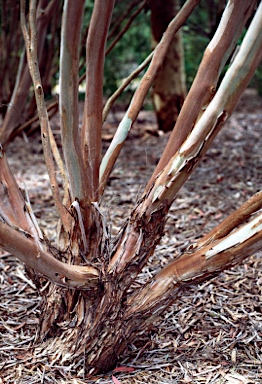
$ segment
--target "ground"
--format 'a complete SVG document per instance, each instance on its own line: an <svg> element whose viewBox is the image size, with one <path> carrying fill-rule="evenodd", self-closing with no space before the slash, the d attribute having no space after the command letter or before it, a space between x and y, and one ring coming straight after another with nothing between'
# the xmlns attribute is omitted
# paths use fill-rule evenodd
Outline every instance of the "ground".
<svg viewBox="0 0 262 384"><path fill-rule="evenodd" d="M211 280L191 288L163 315L150 334L129 347L115 371L107 375L84 379L85 373L82 367L49 366L45 355L32 356L32 347L36 334L36 328L39 315L39 298L22 265L10 254L2 252L0 256L0 384L59 383L120 383L124 384L153 383L257 384L262 383L262 259L261 252L249 258L244 263ZM262 172L261 146L262 142L262 101L253 90L248 90L241 99L235 113L216 139L202 163L182 189L170 212L165 235L156 253L137 281L137 286L141 285L178 253L183 252L193 240L212 228L250 196L261 188ZM113 236L118 230L148 180L168 138L168 134L161 135L157 130L153 112L143 111L140 115L128 139L111 178L102 206ZM49 239L54 240L56 215L52 203L47 176L43 163L43 159L39 137L35 134L27 139L19 137L9 146L7 153L11 167L22 187L26 186L36 216ZM113 135L120 113L110 116L103 133L105 148ZM52 121L55 135L59 139L58 118Z"/></svg>

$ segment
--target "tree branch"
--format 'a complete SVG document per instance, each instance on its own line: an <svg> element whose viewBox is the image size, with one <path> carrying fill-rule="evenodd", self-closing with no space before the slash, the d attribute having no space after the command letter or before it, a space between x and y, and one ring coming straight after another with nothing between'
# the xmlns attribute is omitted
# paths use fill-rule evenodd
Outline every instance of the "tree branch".
<svg viewBox="0 0 262 384"><path fill-rule="evenodd" d="M127 225L123 235L110 262L109 270L127 275L129 268L139 264L143 265L158 243L157 235L161 231L156 229L157 225L162 230L164 219L170 206L176 197L177 193L204 155L219 130L231 114L241 94L248 84L262 57L262 2L252 21L236 57L226 74L215 96L208 106L205 112L195 126L193 130L175 156L173 156L162 172L156 177L155 182L151 189L144 194L132 213L131 219ZM147 255L143 254L142 249L147 247L143 244L149 241L152 245ZM147 228L148 233L141 233L141 227Z"/></svg>
<svg viewBox="0 0 262 384"><path fill-rule="evenodd" d="M162 171L164 167L182 144L187 137L202 114L205 110L215 94L218 80L222 70L226 62L234 50L237 40L240 36L246 22L251 15L256 5L256 0L245 2L230 0L225 9L219 25L213 38L207 47L197 73L196 77L183 105L174 128L169 138L168 142L159 162L153 173L153 174L147 185L146 190L149 190L152 185L157 174Z"/></svg>
<svg viewBox="0 0 262 384"><path fill-rule="evenodd" d="M112 106L116 100L122 93L125 89L138 74L149 64L152 59L154 52L153 50L142 63L126 78L123 81L121 85L108 99L104 107L102 121L104 122Z"/></svg>
<svg viewBox="0 0 262 384"><path fill-rule="evenodd" d="M148 216L162 204L164 203L170 206L175 198L178 191L203 157L214 138L231 114L238 101L241 94L248 84L262 58L262 3L256 13L245 36L238 52L231 66L226 73L216 94L196 124L188 137L175 155L170 160L163 170L155 179L154 184L143 203L141 209L141 213L147 211Z"/></svg>
<svg viewBox="0 0 262 384"><path fill-rule="evenodd" d="M99 273L95 268L87 266L79 266L66 264L58 260L51 254L43 250L30 239L23 234L5 224L0 221L0 247L16 256L21 261L31 268L40 273L54 283L64 287L69 288L94 291L98 289Z"/></svg>
<svg viewBox="0 0 262 384"><path fill-rule="evenodd" d="M81 39L81 30L85 1L83 0L76 2L72 0L66 0L64 4L61 38L60 73L60 94L59 105L62 145L66 166L68 172L71 197L73 201L76 199L82 200L84 197L85 182L86 178L83 171L83 160L80 153L80 142L78 104L79 70L79 47Z"/></svg>
<svg viewBox="0 0 262 384"><path fill-rule="evenodd" d="M115 135L107 151L102 160L100 168L100 191L103 192L109 176L117 158L124 144L124 142L142 106L147 93L153 82L156 75L162 64L166 53L174 35L177 31L184 23L200 0L188 0L181 9L176 16L170 23L166 31L161 40L155 49L153 58L134 95L127 111L119 126Z"/></svg>
<svg viewBox="0 0 262 384"><path fill-rule="evenodd" d="M99 167L101 158L101 139L102 119L103 97L103 80L104 58L106 39L114 5L114 0L97 0L95 3L89 29L86 46L86 95L83 120L81 146L84 162L84 173L88 175L89 181L86 190L86 204L90 204L91 202L98 201L99 195Z"/></svg>
<svg viewBox="0 0 262 384"><path fill-rule="evenodd" d="M129 309L127 315L128 317L137 312L148 313L152 313L155 306L161 310L161 302L165 303L165 309L168 304L174 302L186 286L197 283L212 277L220 272L237 264L255 252L262 248L262 213L237 229L224 238L220 239L213 243L200 248L193 253L187 253L182 255L172 262L155 276L150 283L139 292L130 298L128 304Z"/></svg>
<svg viewBox="0 0 262 384"><path fill-rule="evenodd" d="M0 222L1 220L10 226L17 228L27 233L33 237L35 242L41 247L41 243L39 241L39 229L38 225L34 223L34 219L32 220L31 216L34 218L33 214L30 210L30 208L25 200L13 175L8 164L8 163L4 152L0 144Z"/></svg>
<svg viewBox="0 0 262 384"><path fill-rule="evenodd" d="M222 238L226 236L235 228L239 225L247 220L252 215L260 209L262 209L262 190L254 195L224 220L217 226L212 230L200 239L193 247L199 248L214 242L214 241Z"/></svg>

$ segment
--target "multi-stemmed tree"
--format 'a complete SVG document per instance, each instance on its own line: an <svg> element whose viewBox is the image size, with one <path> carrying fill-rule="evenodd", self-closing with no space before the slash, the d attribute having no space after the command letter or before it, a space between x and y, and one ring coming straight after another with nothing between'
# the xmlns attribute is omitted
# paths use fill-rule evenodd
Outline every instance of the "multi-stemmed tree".
<svg viewBox="0 0 262 384"><path fill-rule="evenodd" d="M142 289L136 290L134 282L163 236L167 214L180 189L205 154L215 137L230 116L241 94L248 84L262 57L262 3L256 8L256 1L229 0L216 32L206 49L197 74L162 156L151 178L118 235L112 240L100 203L113 167L165 56L173 37L199 3L195 0L188 0L171 22L154 52L151 62L140 83L105 155L101 159L101 142L103 118L103 78L104 56L108 30L114 5L114 0L95 0L86 43L86 91L83 122L80 127L78 114L79 54L81 30L85 1L66 0L64 4L61 35L60 68L60 96L59 103L62 155L58 151L50 126L45 103L37 50L36 0L30 1L27 15L25 0L21 0L21 22L40 121L43 149L55 206L60 216L55 248L42 233L31 208L27 195L20 190L8 164L4 151L0 149L0 246L15 255L25 264L43 299L38 334L42 349L48 353L50 360L65 364L84 355L87 372L107 370L116 364L118 358L129 343L151 328L162 312L177 299L185 287L211 277L239 262L262 247L262 192L258 192L209 233L202 237L188 250L155 275ZM236 45L248 21L249 27L238 50ZM231 56L231 63L223 78L220 74Z"/></svg>

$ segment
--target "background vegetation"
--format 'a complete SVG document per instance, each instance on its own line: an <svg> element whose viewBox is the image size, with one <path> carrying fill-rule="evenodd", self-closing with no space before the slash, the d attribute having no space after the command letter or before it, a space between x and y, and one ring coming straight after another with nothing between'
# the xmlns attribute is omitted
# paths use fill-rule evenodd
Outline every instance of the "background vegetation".
<svg viewBox="0 0 262 384"><path fill-rule="evenodd" d="M109 96L113 92L117 89L122 79L126 77L132 69L139 65L147 56L151 50L151 36L150 13L149 8L145 8L136 18L124 36L116 45L114 49L107 55L105 63L105 81L104 85L105 95ZM187 21L183 29L183 37L185 56L185 65L187 89L189 89L194 79L205 48L207 46L215 31L221 16L226 1L204 0L199 5L194 11ZM262 94L262 65L260 65L255 74L251 84L254 87ZM123 11L129 1L127 0L121 2L117 1L117 6L114 12L114 17L117 18ZM125 94L127 98L128 95L128 88ZM179 2L183 4L184 0Z"/></svg>

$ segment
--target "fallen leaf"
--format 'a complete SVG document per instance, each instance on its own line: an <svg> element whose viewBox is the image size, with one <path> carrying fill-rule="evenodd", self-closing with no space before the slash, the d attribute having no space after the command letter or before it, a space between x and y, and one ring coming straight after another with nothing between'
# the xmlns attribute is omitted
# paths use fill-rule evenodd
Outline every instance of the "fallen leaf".
<svg viewBox="0 0 262 384"><path fill-rule="evenodd" d="M112 379L114 383L115 384L121 384L121 383L116 377L112 375Z"/></svg>

